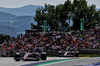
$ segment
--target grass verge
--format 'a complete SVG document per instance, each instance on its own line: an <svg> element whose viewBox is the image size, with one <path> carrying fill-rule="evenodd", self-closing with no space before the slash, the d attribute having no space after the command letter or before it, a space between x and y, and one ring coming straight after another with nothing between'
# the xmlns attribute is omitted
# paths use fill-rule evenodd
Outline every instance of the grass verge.
<svg viewBox="0 0 100 66"><path fill-rule="evenodd" d="M100 55L98 54L79 54L79 57L100 57Z"/></svg>
<svg viewBox="0 0 100 66"><path fill-rule="evenodd" d="M98 54L79 54L79 57L100 57L100 55ZM47 55L49 57L57 57L59 56Z"/></svg>

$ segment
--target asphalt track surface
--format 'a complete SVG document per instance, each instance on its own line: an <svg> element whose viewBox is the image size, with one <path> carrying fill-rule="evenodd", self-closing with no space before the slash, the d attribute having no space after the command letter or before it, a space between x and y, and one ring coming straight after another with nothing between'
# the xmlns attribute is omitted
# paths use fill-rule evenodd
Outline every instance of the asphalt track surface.
<svg viewBox="0 0 100 66"><path fill-rule="evenodd" d="M0 66L100 66L100 57L84 58L75 58L63 57L65 58L61 57L60 58L58 57L48 57L47 60L35 61L23 61L17 62L12 58L4 57L0 57Z"/></svg>

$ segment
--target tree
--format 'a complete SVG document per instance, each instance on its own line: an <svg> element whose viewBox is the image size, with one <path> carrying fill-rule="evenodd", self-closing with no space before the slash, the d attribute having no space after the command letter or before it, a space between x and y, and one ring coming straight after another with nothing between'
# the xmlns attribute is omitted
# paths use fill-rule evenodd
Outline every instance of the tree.
<svg viewBox="0 0 100 66"><path fill-rule="evenodd" d="M10 40L10 36L9 35L1 34L0 35L0 43L3 43L5 41L3 40L9 41Z"/></svg>
<svg viewBox="0 0 100 66"><path fill-rule="evenodd" d="M74 0L72 6L72 11L73 9L72 13L74 14L73 17L73 27L75 30L79 30L80 28L80 19L86 18L85 17L87 9L87 4L86 0Z"/></svg>
<svg viewBox="0 0 100 66"><path fill-rule="evenodd" d="M59 27L60 31L66 31L68 27L68 23L66 22L67 16L66 17L66 12L64 12L65 10L64 6L61 4L59 5L57 5L56 8L56 12L57 16L56 16L60 29Z"/></svg>
<svg viewBox="0 0 100 66"><path fill-rule="evenodd" d="M68 32L70 21L71 19L73 22L73 26L71 26L71 29L78 30L80 29L80 19L83 19L84 21L84 28L87 29L92 28L90 27L95 28L95 24L98 24L100 21L100 11L96 11L96 7L97 6L93 5L88 6L87 4L87 1L85 0L74 0L72 4L71 1L72 0L66 0L64 4L60 4L56 6L48 4L48 6L46 3L44 8L42 7L37 9L36 12L36 16L34 18L36 22L37 20L37 24L41 26L42 24L43 26L43 20L46 20L47 22L47 26L48 26L50 30L55 31L53 30L58 31L65 31L67 30ZM67 20L68 22L66 22ZM69 22L69 24L67 23Z"/></svg>
<svg viewBox="0 0 100 66"><path fill-rule="evenodd" d="M37 8L36 13L36 17L35 15L34 19L37 23L38 26L39 24L39 26L43 24L43 19L44 21L43 14L43 7L39 8Z"/></svg>
<svg viewBox="0 0 100 66"><path fill-rule="evenodd" d="M84 28L87 29L92 28L90 27L95 28L95 24L96 24L100 21L98 21L100 17L99 14L98 10L97 12L96 10L96 6L92 4L93 5L87 6L87 1L85 0L74 0L72 8L73 8L73 15L74 13L73 18L73 27L75 30L79 30L80 28L80 19L83 19L84 21ZM98 17L96 17L97 14Z"/></svg>
<svg viewBox="0 0 100 66"><path fill-rule="evenodd" d="M99 13L100 12L96 11L96 6L94 5L92 5L88 7L88 9L86 17L87 17L85 21L85 27L88 28L92 28L90 27L95 28L95 24L99 24L98 23L100 19L98 18L100 18Z"/></svg>
<svg viewBox="0 0 100 66"><path fill-rule="evenodd" d="M42 29L42 27L38 25L33 25L35 24L31 23L31 29L43 30Z"/></svg>
<svg viewBox="0 0 100 66"><path fill-rule="evenodd" d="M68 29L69 27L68 32L70 29L70 21L72 17L72 5L70 0L66 0L68 1L65 1L64 6L66 16L66 20L69 20L69 22Z"/></svg>
<svg viewBox="0 0 100 66"><path fill-rule="evenodd" d="M47 22L47 26L51 29L49 30L56 31L64 31L68 29L66 29L68 24L67 25L66 20L65 13L63 13L64 9L63 5L61 5L61 4L55 7L56 6L52 5L48 4L49 5L45 4L45 6L42 10L42 8L37 9L36 12L36 16L34 18L36 22L37 20L38 25L44 25L43 24L43 20L46 20ZM40 24L40 23L41 23L42 24Z"/></svg>
<svg viewBox="0 0 100 66"><path fill-rule="evenodd" d="M56 14L55 7L54 5L47 4L49 5L45 4L45 6L44 11L46 15L47 25L50 29L50 30L54 30L52 31L57 30L58 30L58 24L56 20L56 16L55 18ZM56 27L55 28L55 26L56 26Z"/></svg>

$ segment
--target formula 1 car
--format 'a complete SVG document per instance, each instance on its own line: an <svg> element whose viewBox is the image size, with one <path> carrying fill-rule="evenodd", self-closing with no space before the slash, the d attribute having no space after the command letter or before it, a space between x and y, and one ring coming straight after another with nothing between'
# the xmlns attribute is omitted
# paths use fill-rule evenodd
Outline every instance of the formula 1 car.
<svg viewBox="0 0 100 66"><path fill-rule="evenodd" d="M25 60L23 61L32 60L36 60L37 61L42 60L46 60L47 57L46 52L40 52L42 53L36 52L28 53L30 52L26 53L23 57L21 54L22 53L16 52L15 56L14 57L15 62L16 61Z"/></svg>
<svg viewBox="0 0 100 66"><path fill-rule="evenodd" d="M59 51L58 54L59 57L78 57L79 56L79 52L78 51L74 52L76 51Z"/></svg>

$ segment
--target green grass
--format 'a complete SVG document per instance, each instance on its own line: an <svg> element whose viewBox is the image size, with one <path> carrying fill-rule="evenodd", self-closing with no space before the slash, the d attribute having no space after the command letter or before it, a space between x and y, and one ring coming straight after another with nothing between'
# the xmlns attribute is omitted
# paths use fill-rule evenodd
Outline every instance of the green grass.
<svg viewBox="0 0 100 66"><path fill-rule="evenodd" d="M49 57L57 57L59 56L47 55Z"/></svg>
<svg viewBox="0 0 100 66"><path fill-rule="evenodd" d="M100 57L100 55L98 54L79 54L79 57ZM49 57L57 57L59 56L47 55Z"/></svg>
<svg viewBox="0 0 100 66"><path fill-rule="evenodd" d="M98 54L79 54L79 57L100 57L100 55Z"/></svg>

